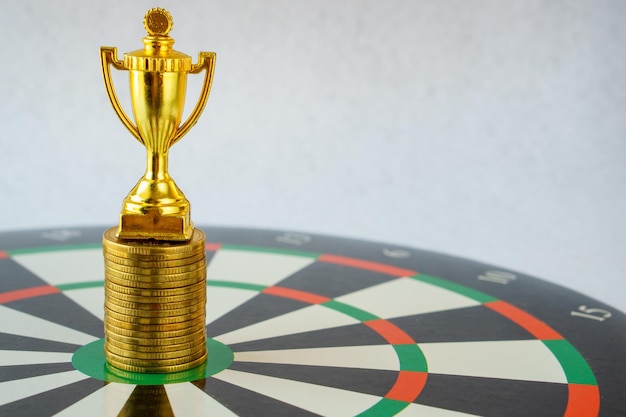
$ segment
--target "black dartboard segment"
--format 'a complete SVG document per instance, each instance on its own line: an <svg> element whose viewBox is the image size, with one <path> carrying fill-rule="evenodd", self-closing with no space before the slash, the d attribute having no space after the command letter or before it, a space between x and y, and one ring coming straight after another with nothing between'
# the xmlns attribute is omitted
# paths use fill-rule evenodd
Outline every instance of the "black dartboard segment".
<svg viewBox="0 0 626 417"><path fill-rule="evenodd" d="M207 331L210 338L208 364L195 373L157 377L111 373L100 360L99 348L103 334L103 267L101 239L104 228L51 230L0 234L0 415L22 416L311 416L419 416L423 417L516 416L612 417L626 415L626 322L624 314L595 300L544 281L492 266L410 248L299 233L204 227L208 242Z"/></svg>

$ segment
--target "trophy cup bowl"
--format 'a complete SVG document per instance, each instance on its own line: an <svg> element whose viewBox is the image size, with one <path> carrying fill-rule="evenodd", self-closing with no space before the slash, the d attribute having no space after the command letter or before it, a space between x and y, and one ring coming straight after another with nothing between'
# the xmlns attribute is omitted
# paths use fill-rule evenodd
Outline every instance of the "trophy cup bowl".
<svg viewBox="0 0 626 417"><path fill-rule="evenodd" d="M123 239L150 239L174 241L188 241L193 233L189 202L168 173L168 154L170 147L184 136L197 121L206 104L212 83L215 55L211 52L200 52L197 65L192 64L191 57L171 49L175 41L167 35L172 26L171 16L165 10L157 8L149 11L143 22L149 35L143 38L144 48L136 51L125 53L123 61L118 60L116 47L101 47L101 61L106 89L113 107L121 121L136 139L145 146L147 154L146 173L124 199L117 237ZM135 124L128 117L120 104L114 89L110 69L111 65L116 69L129 71L130 98ZM199 99L187 120L181 125L188 73L198 73L205 70L206 72Z"/></svg>

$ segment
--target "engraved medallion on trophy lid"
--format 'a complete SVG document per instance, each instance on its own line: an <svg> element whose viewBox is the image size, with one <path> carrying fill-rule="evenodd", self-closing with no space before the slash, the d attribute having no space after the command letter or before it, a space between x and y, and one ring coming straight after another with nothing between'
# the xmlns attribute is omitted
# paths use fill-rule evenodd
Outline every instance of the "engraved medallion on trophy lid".
<svg viewBox="0 0 626 417"><path fill-rule="evenodd" d="M167 36L172 29L173 25L173 19L171 15L167 10L160 8L153 8L147 12L144 18L144 26L149 35L154 36Z"/></svg>

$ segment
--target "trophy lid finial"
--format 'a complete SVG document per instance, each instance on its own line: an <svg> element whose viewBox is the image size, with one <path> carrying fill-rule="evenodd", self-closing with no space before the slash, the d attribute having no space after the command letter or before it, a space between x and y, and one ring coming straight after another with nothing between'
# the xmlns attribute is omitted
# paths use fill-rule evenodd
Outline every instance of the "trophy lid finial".
<svg viewBox="0 0 626 417"><path fill-rule="evenodd" d="M173 19L170 13L166 10L162 8L151 8L145 15L143 23L148 35L153 36L168 36L173 26Z"/></svg>
<svg viewBox="0 0 626 417"><path fill-rule="evenodd" d="M124 54L124 67L129 70L145 71L150 72L189 72L192 67L191 57L172 49L175 40L168 35L171 30L173 25L173 21L172 17L168 11L162 8L154 8L149 10L145 15L143 23L148 35L141 39L144 45L143 49L130 52Z"/></svg>

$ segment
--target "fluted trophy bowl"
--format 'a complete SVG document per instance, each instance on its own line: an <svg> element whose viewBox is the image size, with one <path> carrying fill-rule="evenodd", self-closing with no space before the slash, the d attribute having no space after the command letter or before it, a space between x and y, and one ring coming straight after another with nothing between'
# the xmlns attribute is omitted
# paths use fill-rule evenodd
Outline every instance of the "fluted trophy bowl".
<svg viewBox="0 0 626 417"><path fill-rule="evenodd" d="M187 72L171 72L161 73L130 70L130 88L132 92L131 100L134 118L140 135L146 148L159 153L166 153L172 145L175 134L181 122L185 97L187 78Z"/></svg>

